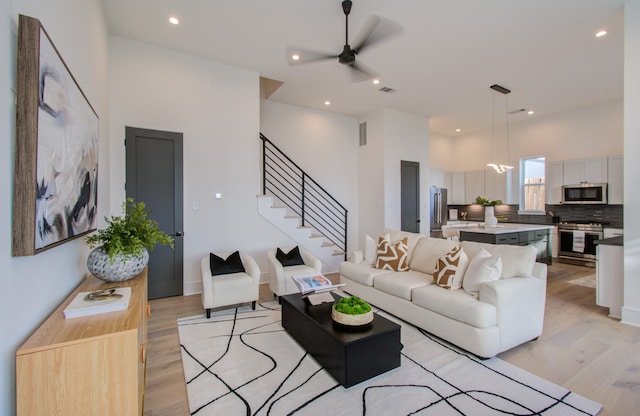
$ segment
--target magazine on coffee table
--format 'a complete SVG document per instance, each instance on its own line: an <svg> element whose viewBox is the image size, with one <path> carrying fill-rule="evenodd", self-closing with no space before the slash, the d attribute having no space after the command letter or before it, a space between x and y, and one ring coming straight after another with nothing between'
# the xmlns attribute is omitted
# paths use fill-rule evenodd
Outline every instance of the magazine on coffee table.
<svg viewBox="0 0 640 416"><path fill-rule="evenodd" d="M302 295L307 295L308 293L329 291L345 285L346 284L333 284L331 281L321 274L317 273L318 274L311 274L291 276L294 282Z"/></svg>

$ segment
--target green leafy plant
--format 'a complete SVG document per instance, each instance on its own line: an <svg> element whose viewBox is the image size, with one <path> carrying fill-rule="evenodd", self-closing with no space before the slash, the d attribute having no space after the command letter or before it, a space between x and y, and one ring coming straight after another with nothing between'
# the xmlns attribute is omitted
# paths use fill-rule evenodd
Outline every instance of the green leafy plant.
<svg viewBox="0 0 640 416"><path fill-rule="evenodd" d="M488 198L484 197L478 196L475 201L477 205L478 204L485 206L491 206L502 205L502 200L489 200Z"/></svg>
<svg viewBox="0 0 640 416"><path fill-rule="evenodd" d="M371 311L371 306L365 301L355 296L347 298L343 298L334 304L334 309L338 312L351 315L358 315L366 313Z"/></svg>
<svg viewBox="0 0 640 416"><path fill-rule="evenodd" d="M92 248L101 247L109 256L112 264L118 254L126 256L142 256L144 247L151 252L157 244L168 245L173 248L173 238L159 230L157 222L148 218L150 211L143 202L135 202L132 198L128 198L123 204L123 216L114 216L110 218L104 217L108 227L99 230L86 238L87 244Z"/></svg>

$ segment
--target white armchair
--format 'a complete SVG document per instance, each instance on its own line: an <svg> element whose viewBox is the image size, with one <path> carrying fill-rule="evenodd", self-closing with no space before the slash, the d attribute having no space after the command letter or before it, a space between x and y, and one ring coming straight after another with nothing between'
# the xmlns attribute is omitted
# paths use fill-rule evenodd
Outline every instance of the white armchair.
<svg viewBox="0 0 640 416"><path fill-rule="evenodd" d="M276 296L280 296L300 292L291 278L292 275L300 275L316 273L321 273L322 264L320 260L304 248L299 247L301 257L304 262L304 265L298 265L283 267L276 257L276 249L272 249L267 252L269 272L269 283L270 289ZM283 252L288 253L293 247L280 248Z"/></svg>
<svg viewBox="0 0 640 416"><path fill-rule="evenodd" d="M208 254L202 258L201 263L202 285L202 302L205 309L207 318L210 318L210 313L212 308L250 302L252 302L252 308L255 309L256 302L259 298L260 271L258 265L252 257L246 254L240 253L241 262L246 272L226 274L213 276L211 272L210 261L210 255ZM220 257L227 258L232 252L223 252L221 253L213 253Z"/></svg>

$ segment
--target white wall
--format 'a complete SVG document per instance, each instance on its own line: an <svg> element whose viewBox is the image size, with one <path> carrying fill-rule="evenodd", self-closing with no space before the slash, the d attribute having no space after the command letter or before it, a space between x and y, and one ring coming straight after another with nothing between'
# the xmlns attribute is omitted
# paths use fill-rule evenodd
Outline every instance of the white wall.
<svg viewBox="0 0 640 416"><path fill-rule="evenodd" d="M367 123L367 145L361 147L358 153L360 222L358 239L360 248L364 248L364 238L367 234L376 237L384 227L401 229L401 209L400 174L402 160L418 162L420 166L420 186L423 191L420 196L421 232L428 232L428 214L429 153L429 123L427 118L389 109L382 109L366 115L358 121Z"/></svg>
<svg viewBox="0 0 640 416"><path fill-rule="evenodd" d="M0 344L0 414L10 415L15 413L15 352L40 324L81 281L86 272L87 249L83 239L77 239L34 256L14 258L11 254L12 209L15 126L16 52L18 14L24 14L39 19L89 100L100 117L99 181L99 216L106 212L109 205L109 171L107 139L108 135L108 36L100 2L96 0L0 0L0 25L2 33L0 37L0 55L3 59L3 64L0 68L0 112L2 119L0 123L0 167L0 194L5 195L0 207L1 234L0 243L0 316L2 340Z"/></svg>
<svg viewBox="0 0 640 416"><path fill-rule="evenodd" d="M256 195L260 192L259 137L259 75L254 72L222 64L112 35L110 39L111 114L113 202L111 208L119 214L121 202L124 198L125 157L124 136L126 126L178 132L183 133L184 239L184 294L196 293L201 291L200 259L211 251L242 250L254 256L261 269L266 271L266 262L263 255L265 248L271 246L274 234L269 224L258 215ZM222 200L214 199L214 193L222 193ZM198 202L199 210L193 210L193 202ZM275 233L275 239L282 239L281 235Z"/></svg>
<svg viewBox="0 0 640 416"><path fill-rule="evenodd" d="M429 122L427 118L389 109L384 109L384 170L385 192L385 226L396 229L401 229L401 161L419 162L420 200L420 233L427 233L429 226L429 179L430 174L429 157Z"/></svg>
<svg viewBox="0 0 640 416"><path fill-rule="evenodd" d="M623 100L616 100L542 117L533 118L515 122L511 119L509 127L509 162L516 166L519 159L524 157L545 156L549 161L573 159L604 155L618 155L623 153ZM507 144L504 126L496 126L493 153L491 145L491 129L451 138L452 149L440 142L447 140L440 137L430 148L432 161L446 170L457 171L484 169L489 160L497 160L501 162L507 159ZM519 118L527 117L524 113Z"/></svg>
<svg viewBox="0 0 640 416"><path fill-rule="evenodd" d="M384 177L384 132L383 109L359 119L359 123L367 122L367 145L359 147L357 160L359 181L358 188L358 204L359 208L358 227L358 244L356 248L363 249L365 235L377 236L382 230L385 218L384 216L385 210L384 206L385 200Z"/></svg>
<svg viewBox="0 0 640 416"><path fill-rule="evenodd" d="M640 99L640 33L640 0L631 0L626 3L625 10L625 48L624 52L625 60L624 68L625 74L624 83L625 87L624 112L624 142L625 154L632 157L625 158L624 171L624 190L625 194L624 209L625 228L624 241L624 299L622 311L622 322L640 326L640 218L640 195L637 190L637 180L640 176L640 165L635 160L635 156L640 154Z"/></svg>
<svg viewBox="0 0 640 416"><path fill-rule="evenodd" d="M358 222L358 167L357 163L358 141L358 123L354 117L263 100L261 104L260 117L260 131L274 143L348 210L348 249L357 248Z"/></svg>

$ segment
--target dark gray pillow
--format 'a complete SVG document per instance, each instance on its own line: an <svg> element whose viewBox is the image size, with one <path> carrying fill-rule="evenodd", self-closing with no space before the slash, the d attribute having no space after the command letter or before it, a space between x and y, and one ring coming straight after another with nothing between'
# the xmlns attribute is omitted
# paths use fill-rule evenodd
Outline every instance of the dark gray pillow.
<svg viewBox="0 0 640 416"><path fill-rule="evenodd" d="M235 251L226 258L228 259L224 259L210 252L210 266L212 276L244 272L245 272L240 256L239 251Z"/></svg>
<svg viewBox="0 0 640 416"><path fill-rule="evenodd" d="M298 245L285 254L280 248L277 248L276 259L281 263L283 267L299 265L304 265L304 262L300 254Z"/></svg>

